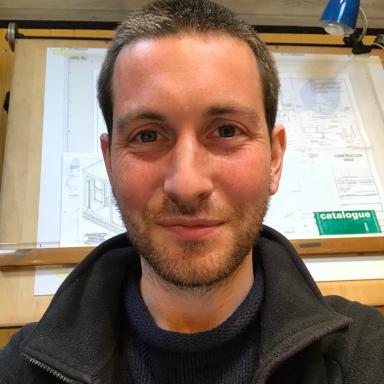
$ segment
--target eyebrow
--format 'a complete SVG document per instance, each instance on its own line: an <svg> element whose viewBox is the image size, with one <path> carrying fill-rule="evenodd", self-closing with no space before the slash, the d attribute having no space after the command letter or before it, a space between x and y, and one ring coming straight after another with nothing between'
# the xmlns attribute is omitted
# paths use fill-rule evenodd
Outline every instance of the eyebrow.
<svg viewBox="0 0 384 384"><path fill-rule="evenodd" d="M141 110L143 111L133 112L128 112L124 114L120 117L117 120L116 126L118 130L122 128L126 125L133 121L138 120L147 120L163 122L167 119L162 115L156 112L149 110Z"/></svg>
<svg viewBox="0 0 384 384"><path fill-rule="evenodd" d="M239 104L224 104L210 107L205 114L208 117L213 116L217 116L233 114L238 114L245 115L253 122L257 124L259 122L260 118L259 114L253 109L249 107Z"/></svg>
<svg viewBox="0 0 384 384"><path fill-rule="evenodd" d="M260 118L257 112L253 109L249 107L239 104L224 104L220 105L214 105L209 107L202 116L209 117L220 116L234 114L239 114L246 115L253 123L258 124ZM167 120L165 116L159 113L152 110L143 110L136 112L128 112L119 117L116 124L117 130L122 128L133 121L140 120L147 120L160 122L164 122Z"/></svg>

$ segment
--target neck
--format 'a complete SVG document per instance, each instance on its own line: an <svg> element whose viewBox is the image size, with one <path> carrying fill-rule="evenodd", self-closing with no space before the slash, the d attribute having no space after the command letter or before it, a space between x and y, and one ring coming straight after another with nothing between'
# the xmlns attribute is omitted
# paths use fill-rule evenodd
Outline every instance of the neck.
<svg viewBox="0 0 384 384"><path fill-rule="evenodd" d="M156 323L161 329L182 333L195 333L208 331L220 325L235 311L245 298L251 289L253 282L253 275L252 252L250 252L239 267L229 278L213 287L208 290L195 288L189 289L180 289L163 280L153 272L153 270L142 259L142 277L140 283L140 290L144 301L151 315Z"/></svg>

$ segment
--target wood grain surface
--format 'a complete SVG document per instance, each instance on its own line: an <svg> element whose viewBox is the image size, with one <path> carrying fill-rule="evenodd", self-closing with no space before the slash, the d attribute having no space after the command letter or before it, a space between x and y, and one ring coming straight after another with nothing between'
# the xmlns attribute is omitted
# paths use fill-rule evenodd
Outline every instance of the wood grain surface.
<svg viewBox="0 0 384 384"><path fill-rule="evenodd" d="M149 2L148 0L132 0L128 1L114 0L105 1L101 0L68 0L64 2L59 0L36 0L32 2L28 0L3 0L0 4L0 19L7 20L58 20L81 21L121 21L126 15L139 9ZM218 0L217 2L227 6L248 22L255 25L278 25L301 26L320 26L319 18L327 2L315 0L257 0ZM384 11L382 1L378 0L365 0L362 5L366 13L371 28L383 28L384 22Z"/></svg>

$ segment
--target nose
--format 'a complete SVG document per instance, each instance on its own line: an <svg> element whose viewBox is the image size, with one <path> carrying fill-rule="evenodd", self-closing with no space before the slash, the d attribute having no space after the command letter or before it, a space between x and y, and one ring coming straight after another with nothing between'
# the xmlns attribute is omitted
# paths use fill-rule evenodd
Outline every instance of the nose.
<svg viewBox="0 0 384 384"><path fill-rule="evenodd" d="M208 199L213 190L213 183L210 170L209 154L206 148L195 138L190 136L179 137L169 156L169 161L164 182L164 192L167 197L178 204L191 207L197 205L202 201Z"/></svg>

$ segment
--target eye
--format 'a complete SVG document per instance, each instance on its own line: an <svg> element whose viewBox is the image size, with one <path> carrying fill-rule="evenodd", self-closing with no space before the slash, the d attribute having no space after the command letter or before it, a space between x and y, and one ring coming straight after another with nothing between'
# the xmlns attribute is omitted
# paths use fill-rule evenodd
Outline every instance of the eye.
<svg viewBox="0 0 384 384"><path fill-rule="evenodd" d="M228 138L236 135L238 130L235 126L229 125L223 125L218 128L218 133L220 137Z"/></svg>
<svg viewBox="0 0 384 384"><path fill-rule="evenodd" d="M139 141L144 142L153 142L157 140L158 139L158 135L156 131L148 130L149 131L144 131L140 132L136 135L136 139Z"/></svg>

